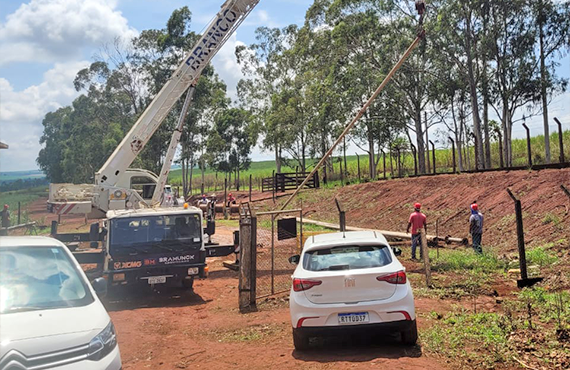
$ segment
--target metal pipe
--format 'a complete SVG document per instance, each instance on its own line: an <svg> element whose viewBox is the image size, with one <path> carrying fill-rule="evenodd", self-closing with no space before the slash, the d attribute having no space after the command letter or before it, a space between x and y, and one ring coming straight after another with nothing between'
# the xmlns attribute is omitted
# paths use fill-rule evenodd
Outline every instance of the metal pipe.
<svg viewBox="0 0 570 370"><path fill-rule="evenodd" d="M532 162L531 143L530 130L526 124L527 123L523 123L522 126L525 128L527 136L527 147L528 163L529 167L532 167Z"/></svg>
<svg viewBox="0 0 570 370"><path fill-rule="evenodd" d="M519 257L519 263L521 274L521 280L525 280L528 279L526 258L524 236L523 219L522 212L522 208L520 200L512 193L510 189L506 189L509 195L515 203L515 210L516 220L517 234Z"/></svg>
<svg viewBox="0 0 570 370"><path fill-rule="evenodd" d="M558 126L559 136L559 149L560 153L559 158L560 163L564 163L565 162L564 153L563 132L562 129L562 125L560 121L555 117L554 118L554 119Z"/></svg>
<svg viewBox="0 0 570 370"><path fill-rule="evenodd" d="M570 190L563 185L560 186L561 188L568 197L570 198Z"/></svg>

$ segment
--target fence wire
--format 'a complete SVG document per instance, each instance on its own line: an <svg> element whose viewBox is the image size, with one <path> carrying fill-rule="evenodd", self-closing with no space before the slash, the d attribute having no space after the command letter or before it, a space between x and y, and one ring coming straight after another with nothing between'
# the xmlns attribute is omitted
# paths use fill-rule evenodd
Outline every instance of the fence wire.
<svg viewBox="0 0 570 370"><path fill-rule="evenodd" d="M256 273L256 298L260 298L289 291L291 284L291 276L296 266L289 263L288 258L300 252L300 239L302 224L296 223L297 227L296 236L288 234L281 229L281 237L285 236L288 239L278 240L278 220L282 218L294 218L298 216L299 212L294 213L285 211L285 213L277 215L258 215L257 220L257 243L256 248L257 252Z"/></svg>

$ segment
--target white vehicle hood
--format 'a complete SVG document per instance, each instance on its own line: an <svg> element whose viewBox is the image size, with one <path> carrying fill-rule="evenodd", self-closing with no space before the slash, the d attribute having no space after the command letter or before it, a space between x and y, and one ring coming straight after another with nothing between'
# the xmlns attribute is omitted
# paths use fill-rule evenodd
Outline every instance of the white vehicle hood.
<svg viewBox="0 0 570 370"><path fill-rule="evenodd" d="M108 325L110 319L101 303L97 300L86 306L12 313L0 315L0 359L9 351L14 349L28 356L74 347L86 344Z"/></svg>

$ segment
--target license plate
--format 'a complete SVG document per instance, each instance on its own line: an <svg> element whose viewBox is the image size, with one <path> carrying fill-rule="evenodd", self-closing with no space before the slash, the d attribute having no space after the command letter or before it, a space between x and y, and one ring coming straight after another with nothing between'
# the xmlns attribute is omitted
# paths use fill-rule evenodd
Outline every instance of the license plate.
<svg viewBox="0 0 570 370"><path fill-rule="evenodd" d="M159 284L166 283L166 276L157 276L155 277L149 277L148 280L148 284Z"/></svg>
<svg viewBox="0 0 570 370"><path fill-rule="evenodd" d="M358 313L346 313L338 314L338 320L339 324L356 324L369 322L369 316L368 312L360 312Z"/></svg>

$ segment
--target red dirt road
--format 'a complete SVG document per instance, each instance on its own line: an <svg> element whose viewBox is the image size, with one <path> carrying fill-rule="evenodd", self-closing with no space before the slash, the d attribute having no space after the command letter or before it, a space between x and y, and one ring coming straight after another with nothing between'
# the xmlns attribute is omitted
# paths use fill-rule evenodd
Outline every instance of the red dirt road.
<svg viewBox="0 0 570 370"><path fill-rule="evenodd" d="M196 282L193 294L180 291L154 295L150 301L142 297L109 304L110 314L117 329L124 369L181 369L192 368L267 369L365 369L381 366L392 369L442 369L447 368L443 361L422 354L421 346L409 347L391 343L396 338L390 338L379 341L367 339L354 343L347 340L332 339L316 343L315 349L304 353L295 352L292 342L287 303L282 298L262 303L258 312L242 315L237 309L237 273L221 269L221 260L210 264L214 270L208 279ZM440 303L434 300L417 299L418 313L427 313ZM423 324L419 318L420 332Z"/></svg>

